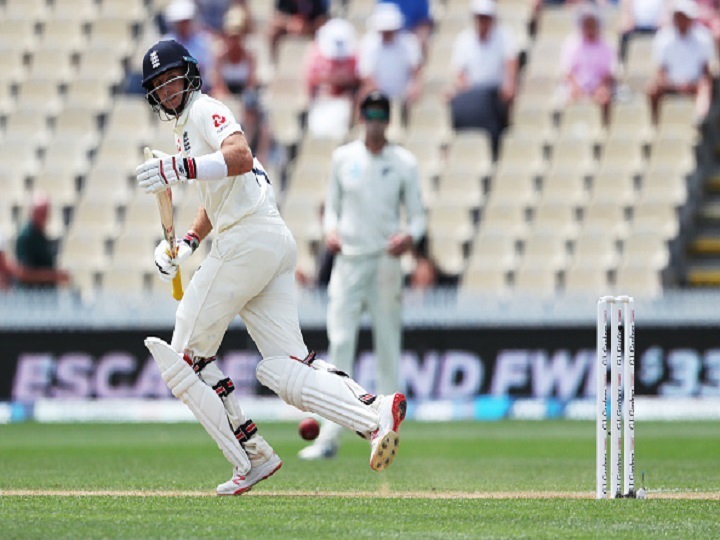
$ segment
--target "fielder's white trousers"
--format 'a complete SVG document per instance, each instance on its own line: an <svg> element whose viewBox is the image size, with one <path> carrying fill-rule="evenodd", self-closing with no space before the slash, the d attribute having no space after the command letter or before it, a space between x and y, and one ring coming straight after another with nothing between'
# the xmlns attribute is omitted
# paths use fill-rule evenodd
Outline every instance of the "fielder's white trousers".
<svg viewBox="0 0 720 540"><path fill-rule="evenodd" d="M357 352L357 341L361 316L365 310L370 314L374 349L376 358L377 393L388 394L398 391L399 365L402 341L401 311L402 301L402 271L399 258L384 254L368 256L336 256L329 284L329 298L327 327L329 342L329 360L339 368L352 376L353 368Z"/></svg>
<svg viewBox="0 0 720 540"><path fill-rule="evenodd" d="M278 356L293 356L304 358L308 352L301 333L298 319L294 270L297 257L297 248L294 238L281 219L250 216L228 230L221 233L213 242L211 251L193 276L176 313L176 323L171 345L178 352L190 351L194 357L210 357L215 355L231 321L239 314L263 358Z"/></svg>
<svg viewBox="0 0 720 540"><path fill-rule="evenodd" d="M346 256L338 254L335 258L328 288L329 297L327 323L329 343L329 361L352 377L356 357L360 319L365 310L370 314L375 357L376 383L376 392L380 394L392 394L399 389L399 362L402 344L402 270L399 258L384 254L361 256ZM321 445L336 444L343 429L338 425L324 420L316 443Z"/></svg>

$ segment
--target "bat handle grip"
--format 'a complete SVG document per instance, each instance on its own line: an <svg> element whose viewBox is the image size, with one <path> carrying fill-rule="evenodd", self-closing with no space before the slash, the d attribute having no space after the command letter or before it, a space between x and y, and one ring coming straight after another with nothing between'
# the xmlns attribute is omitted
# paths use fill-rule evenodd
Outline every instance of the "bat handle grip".
<svg viewBox="0 0 720 540"><path fill-rule="evenodd" d="M172 295L175 300L180 301L183 297L184 292L182 283L181 274L179 266L177 272L172 281Z"/></svg>

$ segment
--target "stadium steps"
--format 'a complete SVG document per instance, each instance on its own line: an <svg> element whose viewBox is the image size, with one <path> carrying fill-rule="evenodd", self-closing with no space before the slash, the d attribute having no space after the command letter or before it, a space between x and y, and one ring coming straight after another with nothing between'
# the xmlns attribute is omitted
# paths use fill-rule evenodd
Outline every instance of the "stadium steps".
<svg viewBox="0 0 720 540"><path fill-rule="evenodd" d="M720 169L706 179L704 186L703 201L698 209L695 222L696 226L696 232L693 239L689 243L687 249L687 268L686 281L689 286L705 287L710 286L715 287L720 285Z"/></svg>

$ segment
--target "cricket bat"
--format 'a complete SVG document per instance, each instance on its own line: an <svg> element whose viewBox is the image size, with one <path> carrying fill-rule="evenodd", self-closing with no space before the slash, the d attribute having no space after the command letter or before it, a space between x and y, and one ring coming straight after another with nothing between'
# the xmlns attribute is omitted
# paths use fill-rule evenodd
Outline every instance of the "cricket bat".
<svg viewBox="0 0 720 540"><path fill-rule="evenodd" d="M172 193L170 188L156 194L163 232L164 238L169 246L169 254L172 258L176 258L177 252L176 237L175 233L173 216ZM177 272L172 281L172 295L175 300L181 300L184 294L183 289L180 269L179 266ZM145 146L144 151L145 159L152 159L153 157L151 150Z"/></svg>

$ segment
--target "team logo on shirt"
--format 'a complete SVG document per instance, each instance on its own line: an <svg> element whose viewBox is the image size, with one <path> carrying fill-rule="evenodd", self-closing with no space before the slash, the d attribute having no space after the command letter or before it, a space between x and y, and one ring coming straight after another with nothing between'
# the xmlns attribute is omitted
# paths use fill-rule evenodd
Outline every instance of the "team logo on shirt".
<svg viewBox="0 0 720 540"><path fill-rule="evenodd" d="M214 128L218 128L226 122L226 118L225 117L218 114L214 114L213 113L212 118L214 122Z"/></svg>
<svg viewBox="0 0 720 540"><path fill-rule="evenodd" d="M189 153L191 149L189 138L187 131L186 130L183 134L183 147L186 153Z"/></svg>

